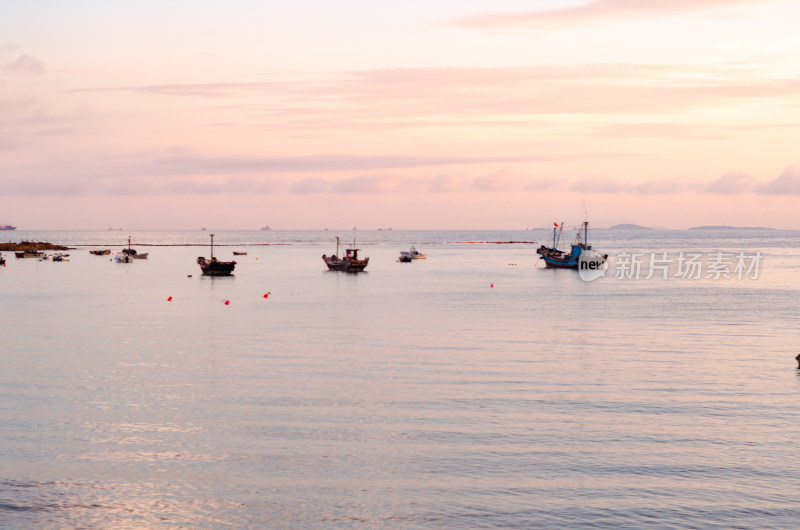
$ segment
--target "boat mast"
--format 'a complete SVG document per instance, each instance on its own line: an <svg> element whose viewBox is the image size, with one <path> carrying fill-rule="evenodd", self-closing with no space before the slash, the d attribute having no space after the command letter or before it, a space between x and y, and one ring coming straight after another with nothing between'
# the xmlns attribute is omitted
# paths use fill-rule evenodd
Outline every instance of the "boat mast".
<svg viewBox="0 0 800 530"><path fill-rule="evenodd" d="M557 227L558 225L556 224L553 229L553 245L552 250L555 251L556 249L556 233Z"/></svg>
<svg viewBox="0 0 800 530"><path fill-rule="evenodd" d="M211 239L211 260L215 259L214 258L213 253L213 246L214 234L212 234L210 235Z"/></svg>
<svg viewBox="0 0 800 530"><path fill-rule="evenodd" d="M584 221L584 246L588 246L588 221Z"/></svg>
<svg viewBox="0 0 800 530"><path fill-rule="evenodd" d="M131 238L129 235L128 240L128 248L130 251L131 247Z"/></svg>
<svg viewBox="0 0 800 530"><path fill-rule="evenodd" d="M562 220L562 222L559 226L558 232L558 236L556 244L554 246L554 251L557 246L557 245L560 240L561 235L563 230L564 223Z"/></svg>
<svg viewBox="0 0 800 530"><path fill-rule="evenodd" d="M339 257L340 257L339 253L340 239L338 236L336 237L337 243L336 256Z"/></svg>

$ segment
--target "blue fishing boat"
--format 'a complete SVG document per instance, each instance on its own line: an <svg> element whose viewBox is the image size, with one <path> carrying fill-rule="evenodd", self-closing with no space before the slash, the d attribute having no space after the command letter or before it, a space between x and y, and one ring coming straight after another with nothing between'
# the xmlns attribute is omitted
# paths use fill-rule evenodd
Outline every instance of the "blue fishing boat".
<svg viewBox="0 0 800 530"><path fill-rule="evenodd" d="M584 221L576 236L576 240L571 245L571 251L568 253L557 248L558 243L563 227L563 221L560 227L557 223L554 223L553 247L549 248L542 244L538 249L537 252L548 268L578 269L582 254L583 260L594 263L593 268L603 264L609 255L602 255L593 250L591 245L588 244L588 221Z"/></svg>

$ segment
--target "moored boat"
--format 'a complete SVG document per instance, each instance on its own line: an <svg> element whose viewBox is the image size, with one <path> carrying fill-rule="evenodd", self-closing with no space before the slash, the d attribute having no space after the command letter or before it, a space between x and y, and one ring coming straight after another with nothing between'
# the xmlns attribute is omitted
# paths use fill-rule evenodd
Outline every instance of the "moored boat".
<svg viewBox="0 0 800 530"><path fill-rule="evenodd" d="M201 256L196 259L201 268L203 276L231 276L235 267L236 263L235 261L225 262L218 261L213 254L213 248L214 234L211 234L211 244L210 259Z"/></svg>
<svg viewBox="0 0 800 530"><path fill-rule="evenodd" d="M26 250L22 251L16 251L14 255L18 258L41 258L43 254L43 251L33 250Z"/></svg>
<svg viewBox="0 0 800 530"><path fill-rule="evenodd" d="M411 262L413 259L411 252L405 251L401 251L399 257L397 261L400 262Z"/></svg>
<svg viewBox="0 0 800 530"><path fill-rule="evenodd" d="M106 255L110 254L110 249L100 249L98 250L89 250L90 254L97 255Z"/></svg>
<svg viewBox="0 0 800 530"><path fill-rule="evenodd" d="M128 248L121 251L121 252L130 256L134 259L147 259L149 253L141 253L136 250L131 248L131 236L128 239Z"/></svg>
<svg viewBox="0 0 800 530"><path fill-rule="evenodd" d="M561 233L563 230L563 221L560 227L557 223L554 223L553 245L550 249L544 245L540 246L537 251L547 268L578 269L582 254L584 260L593 262L602 265L607 260L608 254L602 255L593 250L591 245L588 244L588 221L584 221L576 236L576 240L571 245L571 251L568 253L557 248ZM596 267L598 265L593 265L592 268Z"/></svg>
<svg viewBox="0 0 800 530"><path fill-rule="evenodd" d="M0 231L11 231L16 230L17 227L10 225L0 225Z"/></svg>
<svg viewBox="0 0 800 530"><path fill-rule="evenodd" d="M416 250L415 246L410 247L410 254L413 260L414 259L427 259L426 255L421 253Z"/></svg>
<svg viewBox="0 0 800 530"><path fill-rule="evenodd" d="M354 273L363 271L369 263L369 257L361 259L358 258L358 253L360 249L355 248L355 241L351 248L345 250L345 257L339 257L340 247L340 238L336 237L337 244L336 253L332 256L323 255L322 258L329 270L335 271L350 272Z"/></svg>

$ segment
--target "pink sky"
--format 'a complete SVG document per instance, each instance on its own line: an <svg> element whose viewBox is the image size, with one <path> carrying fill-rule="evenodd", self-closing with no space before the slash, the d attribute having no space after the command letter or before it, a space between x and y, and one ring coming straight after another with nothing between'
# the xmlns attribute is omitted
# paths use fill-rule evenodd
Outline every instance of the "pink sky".
<svg viewBox="0 0 800 530"><path fill-rule="evenodd" d="M256 229L265 224L281 229L361 228L430 229L520 229L581 220L584 201L594 226L628 223L679 228L705 224L754 225L800 230L800 40L795 25L800 18L799 2L728 0L682 1L597 0L571 3L550 1L438 2L435 8L416 0L401 5L345 1L331 5L288 6L281 3L144 1L128 8L91 0L63 6L16 5L0 24L0 117L0 223L31 229L197 229Z"/></svg>

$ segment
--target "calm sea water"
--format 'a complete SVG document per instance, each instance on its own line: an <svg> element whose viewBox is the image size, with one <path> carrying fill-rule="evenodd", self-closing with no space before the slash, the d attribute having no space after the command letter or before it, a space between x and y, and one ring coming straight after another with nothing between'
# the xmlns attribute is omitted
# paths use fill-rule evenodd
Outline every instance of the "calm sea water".
<svg viewBox="0 0 800 530"><path fill-rule="evenodd" d="M357 231L359 246L371 260L366 274L352 275L326 271L320 256L332 253L336 234L350 241L354 232L216 231L216 255L225 260L240 249L234 278L202 278L195 257L209 254L204 246L143 246L207 244L209 232L14 232L0 234L0 239L49 241L75 246L68 263L13 258L1 269L0 356L0 527L17 528L478 528L511 527L574 528L796 528L800 517L800 381L794 358L800 351L800 232L756 231L597 232L592 232L594 246L613 258L607 277L585 283L576 272L541 269L534 248L553 237L549 231L457 232ZM654 252L676 260L680 253L762 253L757 278L729 279L667 277L616 279L621 254ZM93 244L120 251L128 236L150 259L124 265L87 253ZM430 258L398 264L397 255L413 244Z"/></svg>

